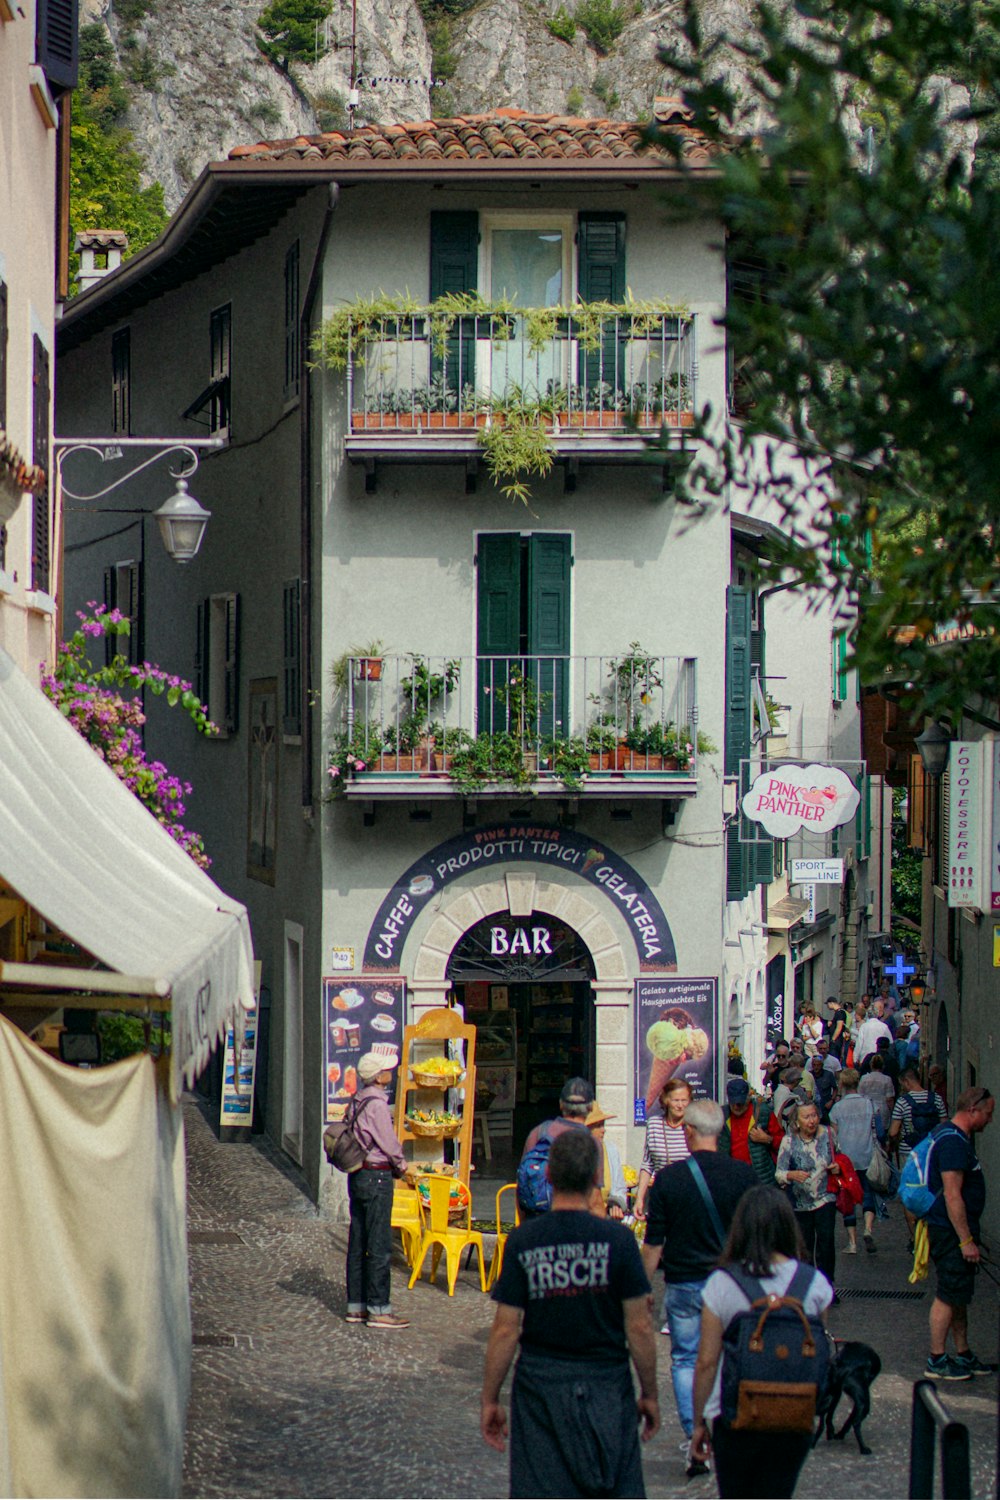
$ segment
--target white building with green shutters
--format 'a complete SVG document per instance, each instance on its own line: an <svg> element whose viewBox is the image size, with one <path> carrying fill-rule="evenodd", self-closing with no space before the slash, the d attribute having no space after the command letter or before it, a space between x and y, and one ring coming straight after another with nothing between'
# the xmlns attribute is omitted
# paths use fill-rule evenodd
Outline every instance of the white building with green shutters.
<svg viewBox="0 0 1000 1500"><path fill-rule="evenodd" d="M194 784L189 817L205 836L219 882L248 904L262 970L258 1111L266 1129L303 1168L317 1196L336 1198L319 1144L328 1104L345 1087L351 1026L328 1009L338 996L348 1008L380 978L402 1006L364 1019L391 1049L403 1023L456 997L479 1029L479 1064L495 1161L504 1161L574 1073L591 1077L628 1159L638 1162L642 1112L663 1062L648 1051L649 1026L671 1014L690 1042L680 1064L709 1093L722 1086L729 1030L753 1060L763 1048L769 966L783 954L782 989L795 993L790 919L769 916L769 901L793 900L767 846L741 842L734 792L766 745L753 705L765 701L757 566L768 528L717 506L698 519L674 497L677 473L692 457L694 409L728 410L727 358L717 323L728 292L720 226L709 217L674 212L691 188L634 126L502 112L249 146L206 168L161 239L72 305L60 328L60 429L70 432L222 436L191 484L213 515L201 553L180 572L157 549L141 517L75 516L67 524L67 582L74 600L125 601L140 653L194 677L222 731L214 741L182 746L151 706L149 739ZM806 696L829 692L830 631L789 626ZM788 713L809 720L808 754L822 715L793 702ZM688 162L708 173L712 162L691 134Z"/></svg>

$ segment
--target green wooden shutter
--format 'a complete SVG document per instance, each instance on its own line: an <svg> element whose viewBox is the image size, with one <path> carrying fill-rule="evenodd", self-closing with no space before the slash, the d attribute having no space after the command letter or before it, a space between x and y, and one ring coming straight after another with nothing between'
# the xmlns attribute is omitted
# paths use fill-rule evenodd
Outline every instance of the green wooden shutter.
<svg viewBox="0 0 1000 1500"><path fill-rule="evenodd" d="M746 791L747 768L742 764L749 757L751 744L751 595L747 588L734 585L727 589L726 646L726 703L725 770L727 775L739 778L739 797ZM739 900L752 888L751 869L753 846L740 839L741 819L734 819L727 832L727 900Z"/></svg>
<svg viewBox="0 0 1000 1500"><path fill-rule="evenodd" d="M283 590L283 688L282 699L283 733L287 736L301 735L301 664L300 641L301 581L297 578L285 583Z"/></svg>
<svg viewBox="0 0 1000 1500"><path fill-rule="evenodd" d="M207 598L198 601L197 609L194 689L198 698L208 709L210 652L209 643L210 602Z"/></svg>
<svg viewBox="0 0 1000 1500"><path fill-rule="evenodd" d="M848 672L847 665L848 649L847 630L842 628L835 631L832 638L833 666L833 680L832 695L834 701L841 702L846 701Z"/></svg>
<svg viewBox="0 0 1000 1500"><path fill-rule="evenodd" d="M495 689L506 687L512 661L519 661L522 650L521 625L521 538L518 532L481 535L478 542L477 615L478 693L478 729L485 734L506 726L506 712L503 704L497 701Z"/></svg>
<svg viewBox="0 0 1000 1500"><path fill-rule="evenodd" d="M430 214L430 298L432 302L443 295L475 292L478 285L479 219L477 211L439 210ZM475 383L475 340L470 326L467 335L460 338L457 333L448 340L445 360L432 352L431 365L432 378L446 370L447 388L456 391Z"/></svg>
<svg viewBox="0 0 1000 1500"><path fill-rule="evenodd" d="M568 692L568 662L570 646L570 582L572 562L570 536L557 534L535 534L529 539L528 558L528 617L527 652L531 657L552 659L533 662L530 668L543 704L537 723L541 736L562 735L569 733Z"/></svg>
<svg viewBox="0 0 1000 1500"><path fill-rule="evenodd" d="M867 859L871 853L871 782L862 769L859 773L856 783L860 794L860 801L855 817L855 855L858 860Z"/></svg>
<svg viewBox="0 0 1000 1500"><path fill-rule="evenodd" d="M46 471L46 477L49 470L49 436L51 395L49 354L38 336L33 335L32 398L32 462ZM31 586L33 590L48 593L50 589L51 536L50 485L47 477L44 488L34 495L31 566Z"/></svg>
<svg viewBox="0 0 1000 1500"><path fill-rule="evenodd" d="M578 265L577 288L580 301L622 303L626 294L625 217L622 213L603 211L599 212L581 212L578 217ZM596 388L602 381L613 387L616 393L623 393L625 377L624 365L625 341L616 339L613 327L605 335L600 349L589 352L581 349L579 359L579 380L587 393L587 405L597 405Z"/></svg>
<svg viewBox="0 0 1000 1500"><path fill-rule="evenodd" d="M227 596L225 603L225 668L222 728L228 733L235 734L239 726L239 657L240 635L240 594Z"/></svg>
<svg viewBox="0 0 1000 1500"><path fill-rule="evenodd" d="M50 85L58 92L75 88L78 80L79 32L79 0L38 0L36 11L36 60L43 70Z"/></svg>

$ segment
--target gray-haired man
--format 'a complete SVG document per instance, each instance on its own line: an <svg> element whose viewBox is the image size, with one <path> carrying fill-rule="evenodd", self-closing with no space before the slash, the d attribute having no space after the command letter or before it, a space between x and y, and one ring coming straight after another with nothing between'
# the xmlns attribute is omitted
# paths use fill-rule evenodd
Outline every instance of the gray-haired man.
<svg viewBox="0 0 1000 1500"><path fill-rule="evenodd" d="M748 1164L718 1153L718 1140L724 1124L723 1109L713 1101L704 1099L692 1101L685 1113L684 1124L691 1155L687 1160L666 1166L655 1177L647 1201L647 1224L642 1256L649 1277L659 1265L666 1281L666 1307L671 1339L671 1373L680 1421L688 1440L692 1434L694 1371L698 1352L703 1288L715 1266L737 1205L745 1192L757 1184L756 1174ZM703 1465L691 1465L689 1472L704 1472Z"/></svg>

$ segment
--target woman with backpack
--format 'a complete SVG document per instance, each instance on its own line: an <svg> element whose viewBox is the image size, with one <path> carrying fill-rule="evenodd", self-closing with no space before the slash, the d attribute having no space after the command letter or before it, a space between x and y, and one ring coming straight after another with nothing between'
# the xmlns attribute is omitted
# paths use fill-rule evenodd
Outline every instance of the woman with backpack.
<svg viewBox="0 0 1000 1500"><path fill-rule="evenodd" d="M811 1445L811 1420L799 1430L765 1430L759 1427L742 1427L733 1405L738 1393L738 1342L735 1323L759 1296L787 1296L795 1283L803 1314L809 1320L823 1319L833 1297L833 1288L825 1276L808 1265L796 1218L783 1192L763 1185L750 1189L738 1204L718 1269L709 1278L703 1290L703 1309L694 1391L694 1428L691 1443L691 1458L705 1463L714 1450L719 1497L791 1497ZM817 1329L817 1380L826 1368L821 1329ZM781 1365L776 1359L774 1375L780 1379ZM803 1371L789 1372L788 1379L797 1379ZM759 1285L747 1289L747 1277Z"/></svg>

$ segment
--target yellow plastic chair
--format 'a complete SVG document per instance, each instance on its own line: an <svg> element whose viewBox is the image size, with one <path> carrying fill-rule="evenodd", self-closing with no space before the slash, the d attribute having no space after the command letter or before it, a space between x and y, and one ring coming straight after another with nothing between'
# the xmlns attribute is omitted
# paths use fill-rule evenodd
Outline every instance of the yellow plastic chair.
<svg viewBox="0 0 1000 1500"><path fill-rule="evenodd" d="M394 1188L391 1222L391 1226L400 1230L404 1255L408 1265L412 1268L421 1240L421 1223L418 1203L419 1195L415 1189L397 1181Z"/></svg>
<svg viewBox="0 0 1000 1500"><path fill-rule="evenodd" d="M474 1246L478 1250L481 1291L486 1292L487 1286L482 1233L471 1229L471 1200L464 1210L464 1224L450 1222L449 1213L451 1178L431 1174L427 1179L429 1202L425 1205L421 1194L417 1198L421 1225L421 1241L408 1285L411 1290L420 1277L428 1251L433 1251L430 1276L431 1282L435 1280L442 1253L445 1255L449 1297L453 1295L463 1250L468 1246Z"/></svg>
<svg viewBox="0 0 1000 1500"><path fill-rule="evenodd" d="M501 1187L496 1194L496 1242L487 1277L487 1288L492 1287L499 1276L502 1266L507 1234L503 1229L502 1201L504 1194L513 1194L514 1219L515 1227L520 1225L520 1216L517 1201L517 1186L515 1182Z"/></svg>

